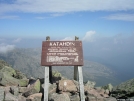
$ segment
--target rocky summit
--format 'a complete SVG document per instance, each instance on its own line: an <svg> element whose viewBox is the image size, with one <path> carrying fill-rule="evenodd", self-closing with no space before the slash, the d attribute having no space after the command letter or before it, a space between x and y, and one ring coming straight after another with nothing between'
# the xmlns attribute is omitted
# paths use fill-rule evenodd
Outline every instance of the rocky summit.
<svg viewBox="0 0 134 101"><path fill-rule="evenodd" d="M1 60L0 61L0 101L44 101L44 78L38 78L36 79L32 77L30 78L28 78L22 73L21 72L14 69L8 64L5 61ZM95 87L95 84L97 84L93 81L88 81L84 83L85 101L125 101L125 99L130 99L126 101L134 101L134 79L133 79L114 87L113 88L112 84L108 84L101 87ZM77 81L68 79L63 77L60 73L56 71L55 73L53 70L53 83L49 83L49 101L80 101L80 97L79 84ZM124 99L122 100L119 99ZM65 84L66 82L66 86Z"/></svg>

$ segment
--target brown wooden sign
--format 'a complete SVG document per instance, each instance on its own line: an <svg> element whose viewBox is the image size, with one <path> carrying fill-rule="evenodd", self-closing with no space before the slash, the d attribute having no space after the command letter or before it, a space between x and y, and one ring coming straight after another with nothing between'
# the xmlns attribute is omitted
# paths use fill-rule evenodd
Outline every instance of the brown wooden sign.
<svg viewBox="0 0 134 101"><path fill-rule="evenodd" d="M43 66L83 66L83 56L82 41L43 41L42 44L42 49L41 64Z"/></svg>

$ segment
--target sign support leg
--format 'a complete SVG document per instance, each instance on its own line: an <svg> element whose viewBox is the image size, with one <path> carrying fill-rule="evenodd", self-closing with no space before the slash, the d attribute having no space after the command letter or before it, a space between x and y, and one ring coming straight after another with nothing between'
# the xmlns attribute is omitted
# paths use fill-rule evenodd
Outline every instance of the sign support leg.
<svg viewBox="0 0 134 101"><path fill-rule="evenodd" d="M74 80L76 80L77 82L78 78L78 66L74 66Z"/></svg>
<svg viewBox="0 0 134 101"><path fill-rule="evenodd" d="M79 80L80 91L80 95L81 101L85 101L84 89L83 80L82 68L83 67L79 66L78 67Z"/></svg>
<svg viewBox="0 0 134 101"><path fill-rule="evenodd" d="M44 85L44 101L48 101L48 96L49 84L49 66L46 66L45 69L45 75L44 82L45 80Z"/></svg>
<svg viewBox="0 0 134 101"><path fill-rule="evenodd" d="M52 66L49 66L49 80L51 84L53 83L52 72Z"/></svg>

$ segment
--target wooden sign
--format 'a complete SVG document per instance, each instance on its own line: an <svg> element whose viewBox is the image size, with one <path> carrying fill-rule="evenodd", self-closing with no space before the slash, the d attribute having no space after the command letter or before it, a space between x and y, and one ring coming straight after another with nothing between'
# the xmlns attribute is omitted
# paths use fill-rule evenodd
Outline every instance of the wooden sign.
<svg viewBox="0 0 134 101"><path fill-rule="evenodd" d="M42 44L42 49L41 64L43 66L83 66L83 56L82 41L43 41Z"/></svg>

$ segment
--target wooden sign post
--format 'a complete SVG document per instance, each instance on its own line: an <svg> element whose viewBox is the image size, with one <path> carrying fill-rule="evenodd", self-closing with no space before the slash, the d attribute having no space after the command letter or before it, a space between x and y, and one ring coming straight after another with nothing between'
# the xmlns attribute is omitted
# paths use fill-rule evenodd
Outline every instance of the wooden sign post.
<svg viewBox="0 0 134 101"><path fill-rule="evenodd" d="M75 79L77 82L77 77L79 78L79 82L80 94L81 101L85 101L84 88L83 82L83 78L82 67L80 66L74 66L74 81ZM75 36L75 41L78 41L79 39L79 38ZM78 76L78 75L79 75L80 76Z"/></svg>
<svg viewBox="0 0 134 101"><path fill-rule="evenodd" d="M80 93L80 95L81 101L85 101L84 91L83 80L82 67L80 66L83 66L83 56L82 41L79 41L77 37L75 37L75 41L50 41L50 37L48 37L45 39L47 40L42 42L42 48L41 65L44 66L45 66L45 76L44 80L45 78L44 87L44 101L48 101L49 81L52 83L52 66L74 66L74 80L77 80L77 78L79 79Z"/></svg>

